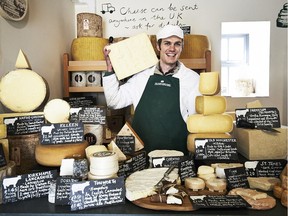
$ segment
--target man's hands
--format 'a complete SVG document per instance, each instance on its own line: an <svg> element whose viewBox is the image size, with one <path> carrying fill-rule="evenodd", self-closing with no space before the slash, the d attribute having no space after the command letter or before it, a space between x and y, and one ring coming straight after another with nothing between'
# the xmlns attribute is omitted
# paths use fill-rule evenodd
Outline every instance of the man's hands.
<svg viewBox="0 0 288 216"><path fill-rule="evenodd" d="M109 57L109 54L111 50L107 47L109 46L105 46L103 50L103 52L105 59L107 67L107 72L113 72L113 67Z"/></svg>

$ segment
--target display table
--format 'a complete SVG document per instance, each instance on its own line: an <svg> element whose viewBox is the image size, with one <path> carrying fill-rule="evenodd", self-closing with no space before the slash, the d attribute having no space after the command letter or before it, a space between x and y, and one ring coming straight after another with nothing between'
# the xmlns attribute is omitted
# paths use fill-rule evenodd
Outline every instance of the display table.
<svg viewBox="0 0 288 216"><path fill-rule="evenodd" d="M52 215L104 215L102 214L122 215L180 215L178 214L185 215L202 216L215 215L227 215L232 216L236 215L257 216L269 215L278 216L287 216L287 208L281 205L280 201L278 199L276 207L270 210L260 211L256 210L242 209L201 209L193 211L187 212L165 211L160 211L145 209L137 206L127 200L125 204L115 205L83 210L79 211L70 211L70 206L60 206L53 204L49 203L47 197L43 197L41 198L21 201L13 203L4 204L0 205L0 216L5 215L10 216L17 215L26 216L41 215L45 216Z"/></svg>

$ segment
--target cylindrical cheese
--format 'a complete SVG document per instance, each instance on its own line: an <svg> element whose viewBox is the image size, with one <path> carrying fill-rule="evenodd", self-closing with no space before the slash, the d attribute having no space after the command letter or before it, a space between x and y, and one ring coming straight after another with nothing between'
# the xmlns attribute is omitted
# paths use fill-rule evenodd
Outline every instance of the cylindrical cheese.
<svg viewBox="0 0 288 216"><path fill-rule="evenodd" d="M92 13L78 13L77 16L77 37L83 37L90 36L95 37L99 37L101 38L103 34L102 31L102 17L96 14Z"/></svg>
<svg viewBox="0 0 288 216"><path fill-rule="evenodd" d="M216 96L197 96L195 101L196 111L199 114L207 115L214 114L221 114L225 112L226 110L226 98L222 96L218 96L214 95Z"/></svg>
<svg viewBox="0 0 288 216"><path fill-rule="evenodd" d="M222 192L226 190L227 184L225 179L209 178L211 179L209 179L204 183L206 183L206 187L211 191L217 191Z"/></svg>
<svg viewBox="0 0 288 216"><path fill-rule="evenodd" d="M205 183L203 179L196 177L187 177L189 178L185 178L185 187L191 189L191 190L196 191L201 190L205 188Z"/></svg>
<svg viewBox="0 0 288 216"><path fill-rule="evenodd" d="M88 145L87 141L82 142L84 143L67 144L63 144L45 145L42 144L36 145L35 152L35 157L37 162L41 165L54 167L61 166L62 159L74 157L76 155L80 158L84 158L85 156L85 149L86 149Z"/></svg>
<svg viewBox="0 0 288 216"><path fill-rule="evenodd" d="M69 103L62 99L52 99L45 105L44 110L44 115L46 120L51 123L65 123L69 122L70 112L70 107Z"/></svg>
<svg viewBox="0 0 288 216"><path fill-rule="evenodd" d="M219 93L220 91L220 85L219 76L219 72L202 72L204 73L200 73L199 88L200 93L203 95L215 95Z"/></svg>
<svg viewBox="0 0 288 216"><path fill-rule="evenodd" d="M117 154L114 152L107 151L103 151L101 152L97 152L93 154L90 158L90 172L92 175L99 176L109 176L117 173L119 169L118 160Z"/></svg>
<svg viewBox="0 0 288 216"><path fill-rule="evenodd" d="M228 133L232 131L233 127L233 120L231 116L230 115L222 114L217 114L209 115L205 116L200 114L196 114L189 116L187 120L187 128L190 133Z"/></svg>
<svg viewBox="0 0 288 216"><path fill-rule="evenodd" d="M25 69L20 69L13 71L11 71L1 78L0 83L0 100L3 105L10 110L16 112L30 112L40 108L43 103L46 102L47 96L49 92L49 88L46 81L39 75L35 72L31 70Z"/></svg>
<svg viewBox="0 0 288 216"><path fill-rule="evenodd" d="M200 138L205 138L203 139L210 138L232 138L232 136L228 133L194 133L190 133L187 138L187 148L189 152L195 153L196 148L195 145L195 139Z"/></svg>
<svg viewBox="0 0 288 216"><path fill-rule="evenodd" d="M108 149L103 145L89 145L85 150L86 156L89 162L90 162L90 158L94 153L104 151L108 151Z"/></svg>

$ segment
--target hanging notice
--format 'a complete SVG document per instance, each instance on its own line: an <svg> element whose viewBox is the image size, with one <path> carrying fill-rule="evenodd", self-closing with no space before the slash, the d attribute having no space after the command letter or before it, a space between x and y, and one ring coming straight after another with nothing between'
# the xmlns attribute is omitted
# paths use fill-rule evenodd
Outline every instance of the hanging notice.
<svg viewBox="0 0 288 216"><path fill-rule="evenodd" d="M40 138L41 144L56 144L77 143L82 143L84 140L84 128L83 123L79 122L74 122L76 123L67 123L47 124L43 124L41 128Z"/></svg>
<svg viewBox="0 0 288 216"><path fill-rule="evenodd" d="M70 107L74 108L81 107L91 107L96 105L96 98L92 96L83 96L81 97L64 97L63 99L69 103Z"/></svg>
<svg viewBox="0 0 288 216"><path fill-rule="evenodd" d="M55 204L58 205L70 205L70 200L71 184L77 182L79 182L79 179L75 178L65 177L58 177L56 181L56 185L55 200Z"/></svg>
<svg viewBox="0 0 288 216"><path fill-rule="evenodd" d="M209 195L203 195L199 196L191 196L189 197L192 204L195 209L200 208L244 208L251 207L251 205L246 202L241 196L235 195L216 196L216 195L211 196Z"/></svg>
<svg viewBox="0 0 288 216"><path fill-rule="evenodd" d="M40 131L41 125L45 123L45 120L44 115L33 115L31 116L20 116L10 117L4 118L4 124L6 124L7 128L7 135L21 135L37 133Z"/></svg>
<svg viewBox="0 0 288 216"><path fill-rule="evenodd" d="M184 182L185 178L192 177L198 176L197 175L197 174L195 166L194 159L190 157L184 156L181 161L180 161L178 165L179 175L182 182Z"/></svg>
<svg viewBox="0 0 288 216"><path fill-rule="evenodd" d="M117 174L119 177L122 176L125 178L127 177L134 172L142 170L146 168L146 153L145 151L141 151L141 152L138 153L138 152L131 156L131 158L120 163L119 164L119 169Z"/></svg>
<svg viewBox="0 0 288 216"><path fill-rule="evenodd" d="M279 178L281 173L286 165L287 163L287 161L283 159L284 160L270 160L250 161L246 161L244 164L246 175L250 177L274 177Z"/></svg>
<svg viewBox="0 0 288 216"><path fill-rule="evenodd" d="M277 108L271 107L267 108L257 108L237 109L235 110L236 122L240 120L244 120L250 123L252 123L256 126L268 127L277 128L281 127L280 118L279 112Z"/></svg>
<svg viewBox="0 0 288 216"><path fill-rule="evenodd" d="M237 161L238 159L237 147L237 143L235 138L203 138L196 138L195 141L195 148L196 146L195 155L195 159L200 160L222 160Z"/></svg>
<svg viewBox="0 0 288 216"><path fill-rule="evenodd" d="M105 107L76 107L70 109L70 122L81 122L85 124L98 124L105 125L106 123L106 111Z"/></svg>
<svg viewBox="0 0 288 216"><path fill-rule="evenodd" d="M248 181L244 167L239 167L235 168L230 168L224 169L225 174L227 182L227 183L229 190L236 188L249 188L249 184Z"/></svg>
<svg viewBox="0 0 288 216"><path fill-rule="evenodd" d="M50 183L57 178L57 170L52 170L50 171L40 172L28 174L20 175L13 177L4 178L2 184L3 203L7 203L14 202L22 200L37 198L39 198L48 195Z"/></svg>
<svg viewBox="0 0 288 216"><path fill-rule="evenodd" d="M71 185L71 210L73 211L110 205L123 204L125 203L125 195L124 180L123 176L118 178L107 179L99 180L93 180L83 182L73 183Z"/></svg>
<svg viewBox="0 0 288 216"><path fill-rule="evenodd" d="M129 37L140 33L155 34L159 29L168 24L174 25L178 25L181 27L192 26L192 20L197 17L199 8L197 1L193 0L169 1L154 1L150 0L146 1L139 1L135 4L135 0L127 0L123 1L111 0L108 2L104 0L96 0L96 14L101 15L103 24L106 26L103 33L104 37L108 38L109 36L118 37ZM186 33L188 28L185 28Z"/></svg>

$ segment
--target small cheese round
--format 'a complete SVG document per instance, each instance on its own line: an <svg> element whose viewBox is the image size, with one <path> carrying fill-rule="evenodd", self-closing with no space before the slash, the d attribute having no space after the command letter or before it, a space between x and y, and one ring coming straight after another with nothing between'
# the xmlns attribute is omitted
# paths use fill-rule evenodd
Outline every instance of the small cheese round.
<svg viewBox="0 0 288 216"><path fill-rule="evenodd" d="M285 189L282 193L281 198L281 204L286 207L288 206L288 200L287 196L288 194L288 190Z"/></svg>
<svg viewBox="0 0 288 216"><path fill-rule="evenodd" d="M92 175L99 176L109 176L113 175L117 173L119 169L118 160L117 154L115 152L107 151L100 151L102 152L97 152L90 156L90 172Z"/></svg>
<svg viewBox="0 0 288 216"><path fill-rule="evenodd" d="M273 194L276 198L281 199L282 194L284 190L279 184L275 184L273 188Z"/></svg>
<svg viewBox="0 0 288 216"><path fill-rule="evenodd" d="M198 175L209 174L213 174L214 172L214 168L210 166L204 165L202 165L198 167L197 173Z"/></svg>
<svg viewBox="0 0 288 216"><path fill-rule="evenodd" d="M205 187L205 183L203 179L196 177L187 177L189 178L185 178L184 183L186 188L191 189L194 191L203 190Z"/></svg>
<svg viewBox="0 0 288 216"><path fill-rule="evenodd" d="M226 190L227 184L225 179L209 178L211 179L209 179L204 183L206 183L206 187L211 191L215 191L222 192Z"/></svg>
<svg viewBox="0 0 288 216"><path fill-rule="evenodd" d="M90 172L88 172L88 180L94 180L103 179L112 178L116 178L117 176L117 174L110 175L104 176L106 175L94 175Z"/></svg>
<svg viewBox="0 0 288 216"><path fill-rule="evenodd" d="M70 106L68 102L64 100L60 99L52 99L45 105L44 110L44 116L47 121L51 123L65 123L69 122L70 112Z"/></svg>
<svg viewBox="0 0 288 216"><path fill-rule="evenodd" d="M94 153L104 151L108 151L108 149L103 145L92 145L88 146L85 150L86 156L89 162L90 162L90 158Z"/></svg>

